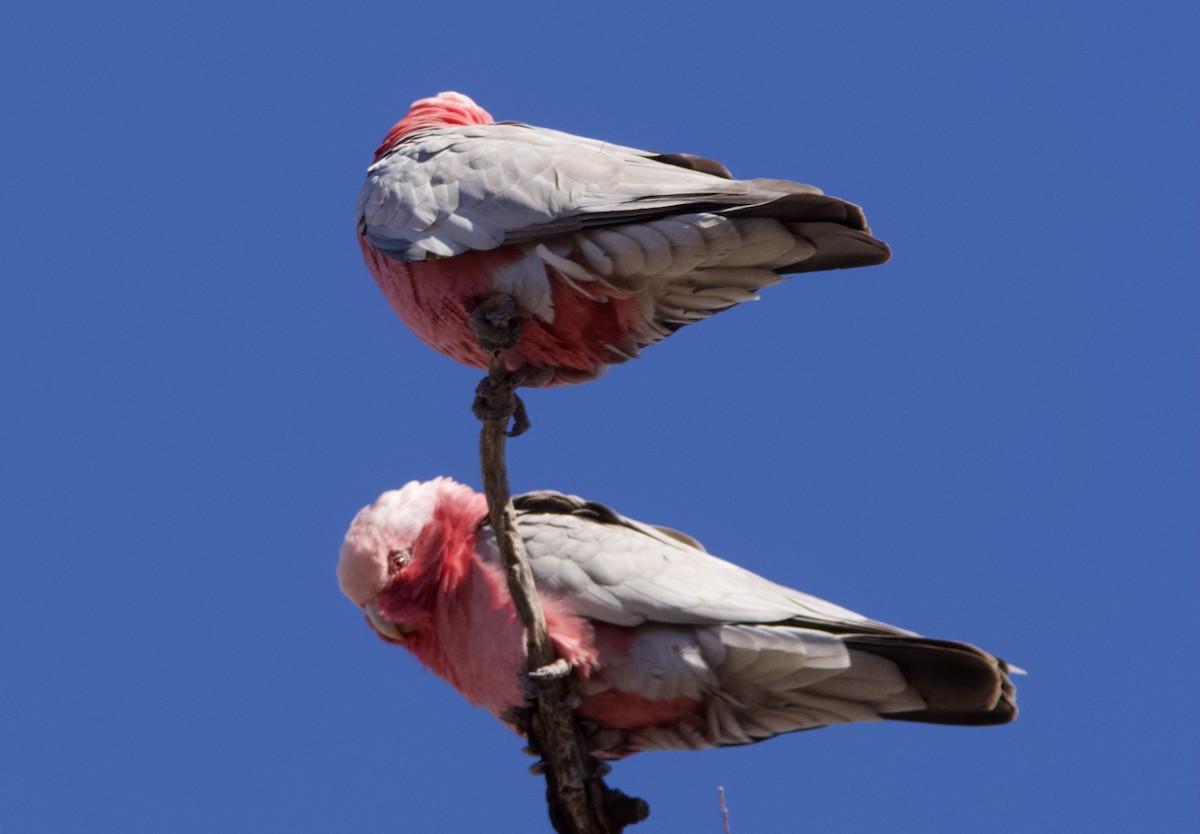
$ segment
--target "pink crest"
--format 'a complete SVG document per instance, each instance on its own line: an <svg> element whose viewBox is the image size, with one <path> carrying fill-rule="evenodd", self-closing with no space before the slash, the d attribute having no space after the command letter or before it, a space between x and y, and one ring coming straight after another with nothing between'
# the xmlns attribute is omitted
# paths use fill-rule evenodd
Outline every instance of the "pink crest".
<svg viewBox="0 0 1200 834"><path fill-rule="evenodd" d="M415 101L405 116L393 126L375 153L375 161L379 160L399 141L416 130L461 125L492 124L494 120L491 115L467 96L456 92L442 92L436 96Z"/></svg>

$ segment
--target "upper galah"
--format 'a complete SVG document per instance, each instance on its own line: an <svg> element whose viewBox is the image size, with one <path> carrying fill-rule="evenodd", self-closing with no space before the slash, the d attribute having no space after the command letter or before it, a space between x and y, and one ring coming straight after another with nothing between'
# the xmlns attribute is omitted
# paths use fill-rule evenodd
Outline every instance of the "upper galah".
<svg viewBox="0 0 1200 834"><path fill-rule="evenodd" d="M928 639L777 584L709 554L688 535L625 518L603 505L545 490L515 497L517 529L523 539L554 648L579 674L581 702L576 713L594 723L593 752L611 759L650 749L691 749L751 743L783 733L841 723L886 719L964 725L1001 724L1016 717L1015 695L1006 662L965 643ZM521 676L526 664L524 630L513 609L483 496L449 479L441 478L389 491L356 515L340 549L339 584L383 639L403 646L471 701L510 723L512 709L523 705Z"/></svg>
<svg viewBox="0 0 1200 834"><path fill-rule="evenodd" d="M883 263L891 255L887 245L871 236L860 208L807 185L776 179L735 180L721 163L686 154L660 154L514 122L498 122L465 95L448 92L416 102L379 145L357 204L357 229L365 261L396 313L425 343L468 365L487 368L488 356L479 344L482 335L488 348L510 347L505 360L527 386L588 382L685 325L747 300L785 274ZM472 315L483 301L507 297L514 302L500 313L488 307L472 326Z"/></svg>

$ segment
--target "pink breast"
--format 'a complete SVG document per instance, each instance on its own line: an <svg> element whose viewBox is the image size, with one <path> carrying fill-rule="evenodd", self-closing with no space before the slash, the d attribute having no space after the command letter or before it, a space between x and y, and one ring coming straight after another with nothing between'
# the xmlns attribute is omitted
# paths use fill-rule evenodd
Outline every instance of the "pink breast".
<svg viewBox="0 0 1200 834"><path fill-rule="evenodd" d="M423 262L405 262L390 258L375 249L360 234L359 238L365 261L394 311L420 339L451 358L473 367L487 368L487 356L479 347L470 324L470 311L490 293L490 275L521 256L520 250L512 246ZM636 304L632 298L611 298L595 300L578 293L554 271L550 269L553 322L533 316L524 321L520 343L506 354L509 368L528 366L553 369L557 372L548 385L579 383L595 378L610 364L621 357L605 347L613 344L624 350L631 350L630 332L636 321Z"/></svg>

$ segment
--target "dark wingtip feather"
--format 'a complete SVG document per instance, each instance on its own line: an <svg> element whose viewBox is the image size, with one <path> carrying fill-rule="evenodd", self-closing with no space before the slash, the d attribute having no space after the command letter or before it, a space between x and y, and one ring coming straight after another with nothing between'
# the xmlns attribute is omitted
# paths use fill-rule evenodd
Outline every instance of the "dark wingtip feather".
<svg viewBox="0 0 1200 834"><path fill-rule="evenodd" d="M831 222L788 224L796 233L809 241L816 248L816 253L805 261L776 270L782 274L791 274L833 269L869 266L885 263L891 256L890 247L884 242L870 235L869 230L859 230Z"/></svg>
<svg viewBox="0 0 1200 834"><path fill-rule="evenodd" d="M683 153L663 153L650 157L655 161L705 173L729 180L735 179L732 174L721 162L696 155Z"/></svg>
<svg viewBox="0 0 1200 834"><path fill-rule="evenodd" d="M966 643L911 637L856 635L844 639L851 647L883 657L896 663L910 685L918 691L926 702L926 709L885 714L886 719L928 723L980 726L1004 724L1012 721L1017 715L1014 686L1009 676L1010 667L1006 662Z"/></svg>

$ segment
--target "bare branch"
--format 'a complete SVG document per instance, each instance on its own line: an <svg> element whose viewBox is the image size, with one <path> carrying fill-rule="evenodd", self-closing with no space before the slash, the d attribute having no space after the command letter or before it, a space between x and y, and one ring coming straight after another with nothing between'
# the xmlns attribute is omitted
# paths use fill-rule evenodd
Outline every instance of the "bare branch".
<svg viewBox="0 0 1200 834"><path fill-rule="evenodd" d="M610 767L589 754L586 736L571 709L579 701L570 667L558 659L550 639L521 538L517 533L507 474L505 451L509 415L519 424L524 412L513 392L521 377L506 370L501 349L493 350L486 385L487 414L507 415L481 421L480 458L490 521L501 552L508 586L517 614L525 626L532 707L516 717L532 747L543 759L550 819L558 834L619 834L627 826L645 819L649 812L647 803L606 786L602 777Z"/></svg>

